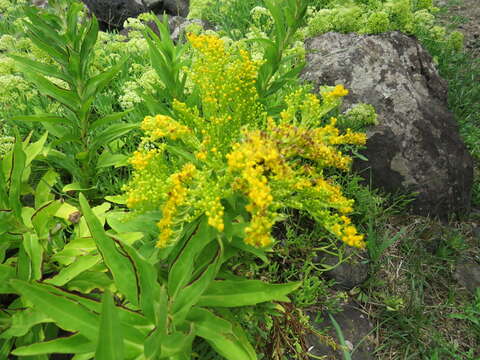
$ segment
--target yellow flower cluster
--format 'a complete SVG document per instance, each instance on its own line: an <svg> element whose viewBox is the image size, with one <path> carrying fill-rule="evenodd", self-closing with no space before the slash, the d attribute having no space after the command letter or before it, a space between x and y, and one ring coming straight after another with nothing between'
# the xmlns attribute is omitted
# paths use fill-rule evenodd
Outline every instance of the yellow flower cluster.
<svg viewBox="0 0 480 360"><path fill-rule="evenodd" d="M347 214L352 211L353 201L342 196L341 187L324 179L321 173L314 168L299 161L300 158L312 160L316 163L318 168L335 167L342 169L348 169L351 159L335 149L332 143L348 143L349 137L334 141L333 138L340 137L338 129L334 128L335 118L329 124L321 128L312 129L283 123L276 125L271 118L266 131L255 130L245 133L245 142L235 144L232 152L227 155L228 163L228 168L231 173L238 174L234 181L236 188L244 193L249 200L246 210L252 215L250 225L245 231L247 236L245 242L254 246L268 246L271 242L270 233L275 217L275 202L281 193L288 199L304 193L303 201L308 200L312 202L317 201L323 208L335 209L341 214ZM342 227L330 227L330 231L343 241L350 245L359 247L363 246L363 237L357 233L353 225L346 225ZM325 224L331 223L338 215L328 215L323 211Z"/></svg>
<svg viewBox="0 0 480 360"><path fill-rule="evenodd" d="M190 129L174 120L171 117L163 115L158 115L154 117L149 116L145 117L141 125L141 129L149 136L146 139L150 141L154 141L158 139L163 137L167 137L175 141L177 138L181 138L185 135L190 133Z"/></svg>
<svg viewBox="0 0 480 360"><path fill-rule="evenodd" d="M218 196L211 200L207 204L208 208L205 212L205 214L208 218L208 224L216 229L221 233L224 229L224 224L223 219L224 213L224 209L220 201L220 197Z"/></svg>
<svg viewBox="0 0 480 360"><path fill-rule="evenodd" d="M173 231L173 219L177 212L179 206L183 205L186 199L187 193L187 188L185 187L185 183L192 179L195 173L196 169L194 165L189 163L183 166L181 171L170 176L170 181L172 186L168 194L168 199L162 207L162 219L157 224L160 230L160 235L156 247L163 248L167 246L172 237Z"/></svg>
<svg viewBox="0 0 480 360"><path fill-rule="evenodd" d="M332 91L327 92L323 94L325 99L328 100L332 100L346 96L350 92L346 89L345 89L343 85L336 85Z"/></svg>
<svg viewBox="0 0 480 360"><path fill-rule="evenodd" d="M188 38L192 46L197 52L198 56L192 67L190 73L193 81L201 93L202 103L202 109L204 117L210 124L221 132L223 125L236 129L240 128L239 124L251 124L256 122L261 107L258 103L258 96L255 85L260 62L251 60L249 54L243 49L227 48L223 40L211 35L199 35L189 34Z"/></svg>
<svg viewBox="0 0 480 360"><path fill-rule="evenodd" d="M139 170L144 170L148 165L153 158L158 154L158 150L156 149L150 149L152 150L144 151L135 151L129 161L130 164L133 165L134 169Z"/></svg>
<svg viewBox="0 0 480 360"><path fill-rule="evenodd" d="M338 237L344 242L348 245L359 248L365 248L366 244L364 240L364 234L358 234L355 226L351 224L351 220L345 216L340 217L341 222L333 225L330 230Z"/></svg>
<svg viewBox="0 0 480 360"><path fill-rule="evenodd" d="M247 236L244 241L248 244L259 247L267 246L271 244L270 230L274 222L274 212L269 208L273 202L273 198L266 174L270 172L278 176L282 174L286 177L288 168L283 163L281 159L281 155L274 143L264 136L262 132L257 130L246 134L247 138L245 142L241 144L235 144L232 152L227 155L229 171L239 173L239 177L235 179L235 183L239 190L243 191L249 199L246 209L251 215L250 225L245 230Z"/></svg>

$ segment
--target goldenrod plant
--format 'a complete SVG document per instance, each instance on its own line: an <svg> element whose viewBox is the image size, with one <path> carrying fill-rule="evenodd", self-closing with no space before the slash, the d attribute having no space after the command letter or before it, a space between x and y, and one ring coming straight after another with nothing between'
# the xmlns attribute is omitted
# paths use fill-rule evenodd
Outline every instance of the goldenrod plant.
<svg viewBox="0 0 480 360"><path fill-rule="evenodd" d="M233 214L227 215L245 224L245 242L256 247L265 247L271 244L270 229L280 217L279 210L288 207L305 210L337 237L350 245L364 247L363 236L359 235L347 216L353 209L353 201L344 197L339 186L324 177L324 168L336 168L348 172L352 159L337 148L343 144L362 145L366 143L366 135L348 130L343 135L335 126L337 119L332 118L322 125L320 120L341 104L341 98L349 93L342 85L322 88L322 100L300 89L286 98L287 107L277 120L267 115L256 89L256 80L261 64L252 60L244 50L226 47L221 39L208 35L190 35L189 40L198 53L192 66L191 75L201 99L201 107L190 107L178 101L173 104L174 117L163 115L147 116L141 126L146 135L130 161L134 167L133 180L126 186L128 207L143 210L161 209L163 216L159 223L160 237L157 245L163 248L175 243L184 225L202 214L206 214L209 224L222 233L225 226L223 219L228 202L242 194L247 202L242 222Z"/></svg>

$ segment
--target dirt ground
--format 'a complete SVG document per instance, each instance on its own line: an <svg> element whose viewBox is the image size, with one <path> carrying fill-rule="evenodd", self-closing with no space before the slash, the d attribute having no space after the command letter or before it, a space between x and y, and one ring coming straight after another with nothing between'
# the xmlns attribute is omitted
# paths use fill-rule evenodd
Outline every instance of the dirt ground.
<svg viewBox="0 0 480 360"><path fill-rule="evenodd" d="M457 25L458 29L465 35L465 41L466 49L472 52L476 57L480 57L480 0L436 0L436 6L441 7L448 7L448 12L440 14L440 19L446 24Z"/></svg>

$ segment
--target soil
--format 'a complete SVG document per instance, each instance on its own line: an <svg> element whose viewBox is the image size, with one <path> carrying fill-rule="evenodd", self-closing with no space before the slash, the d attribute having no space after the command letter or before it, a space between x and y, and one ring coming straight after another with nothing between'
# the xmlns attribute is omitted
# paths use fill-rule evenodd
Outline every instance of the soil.
<svg viewBox="0 0 480 360"><path fill-rule="evenodd" d="M465 46L466 50L471 52L476 57L480 57L480 0L437 0L435 5L441 8L445 8L449 9L438 16L444 24L452 26L452 25L457 24L457 29L465 35Z"/></svg>

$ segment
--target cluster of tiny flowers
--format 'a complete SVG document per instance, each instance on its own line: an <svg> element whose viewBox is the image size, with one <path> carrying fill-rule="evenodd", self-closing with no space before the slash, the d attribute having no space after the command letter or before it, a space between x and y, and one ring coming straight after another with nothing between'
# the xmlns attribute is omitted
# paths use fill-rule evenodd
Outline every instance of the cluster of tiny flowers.
<svg viewBox="0 0 480 360"><path fill-rule="evenodd" d="M192 46L197 52L197 57L190 72L191 78L202 94L202 109L204 118L212 121L221 132L221 126L225 125L230 128L240 128L242 124L254 124L257 120L261 108L258 103L258 96L255 85L260 62L251 60L249 53L242 49L227 48L224 40L212 35L199 35L189 34L188 39Z"/></svg>
<svg viewBox="0 0 480 360"><path fill-rule="evenodd" d="M251 218L250 225L245 229L246 237L244 240L247 244L262 247L270 245L271 241L270 232L274 222L274 214L269 208L273 200L266 173L272 170L276 175L283 170L284 164L281 163L280 154L277 149L271 141L263 135L261 131L257 130L246 134L246 141L241 144L235 144L232 152L227 155L229 171L240 174L235 182L236 189L244 192L249 200L246 210L251 214Z"/></svg>
<svg viewBox="0 0 480 360"><path fill-rule="evenodd" d="M14 144L15 140L15 138L10 136L6 136L0 135L0 159L7 153L11 150Z"/></svg>
<svg viewBox="0 0 480 360"><path fill-rule="evenodd" d="M337 236L345 243L350 246L361 248L365 248L364 235L362 234L358 234L355 226L351 224L351 219L343 215L340 218L340 222L335 224L331 227L331 231Z"/></svg>
<svg viewBox="0 0 480 360"><path fill-rule="evenodd" d="M157 247L163 248L169 245L173 234L173 220L179 207L184 204L187 196L187 188L184 184L191 180L196 170L195 166L189 162L188 164L184 165L180 172L171 175L169 181L172 185L168 194L168 198L162 208L162 219L157 224L160 231Z"/></svg>
<svg viewBox="0 0 480 360"><path fill-rule="evenodd" d="M249 200L246 210L251 213L251 223L246 229L245 242L254 246L268 246L271 242L270 232L276 217L276 202L281 197L290 198L295 197L308 202L316 201L326 208L337 209L340 214L349 214L352 210L353 200L349 200L342 195L340 186L323 179L320 169L327 167L335 167L347 171L352 159L335 149L334 145L343 144L365 144L366 138L364 134L348 132L341 136L335 126L335 118L325 127L310 129L285 123L277 125L270 118L267 131L254 130L246 133L244 142L235 144L231 153L227 155L229 172L237 175L234 181L235 189L244 193ZM323 211L320 219L333 234L351 246L364 247L363 236L358 234L354 226L349 224L342 227L336 220L338 215ZM299 157L315 161L317 170L306 165L299 165ZM334 222L335 227L329 226ZM302 198L301 193L306 194Z"/></svg>
<svg viewBox="0 0 480 360"><path fill-rule="evenodd" d="M323 97L328 101L331 100L335 100L337 99L345 96L348 95L349 91L348 90L344 88L344 86L340 84L341 85L336 85L333 89L333 90L322 93Z"/></svg>
<svg viewBox="0 0 480 360"><path fill-rule="evenodd" d="M368 3L352 2L343 2L331 1L324 5L321 9L309 11L307 15L307 26L300 31L303 38L316 36L331 31L346 33L356 32L363 34L376 34L396 30L415 35L420 38L426 35L439 43L444 44L455 50L459 50L463 45L449 43L449 38L444 27L441 35L438 31L439 27L434 25L435 21L434 13L439 9L434 7L431 0L420 0L416 1L406 0L369 0Z"/></svg>
<svg viewBox="0 0 480 360"><path fill-rule="evenodd" d="M184 136L190 133L191 131L187 126L182 125L168 116L162 115L158 115L154 117L148 116L147 115L141 125L141 129L149 136L145 137L150 141L154 141L161 138L166 137L175 140Z"/></svg>

